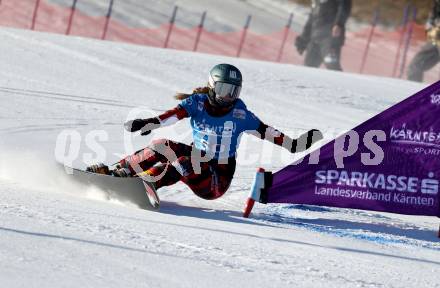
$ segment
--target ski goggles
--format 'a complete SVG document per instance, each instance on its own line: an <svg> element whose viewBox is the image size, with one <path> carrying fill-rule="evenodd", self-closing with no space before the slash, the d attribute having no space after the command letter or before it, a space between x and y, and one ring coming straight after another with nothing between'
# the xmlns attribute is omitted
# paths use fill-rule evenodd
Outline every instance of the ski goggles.
<svg viewBox="0 0 440 288"><path fill-rule="evenodd" d="M228 83L221 82L217 82L213 83L210 81L209 85L213 90L215 93L215 97L218 102L223 103L231 103L238 99L241 91L241 86L236 85Z"/></svg>

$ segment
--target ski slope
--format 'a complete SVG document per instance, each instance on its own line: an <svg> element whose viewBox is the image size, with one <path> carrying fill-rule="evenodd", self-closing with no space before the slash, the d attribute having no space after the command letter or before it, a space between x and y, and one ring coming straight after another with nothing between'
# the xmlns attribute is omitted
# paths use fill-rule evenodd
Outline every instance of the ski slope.
<svg viewBox="0 0 440 288"><path fill-rule="evenodd" d="M69 142L80 150L72 165L85 168L85 160L112 162L146 145L153 139L164 137L189 143L191 136L187 120L145 137L129 135L123 131L122 122L137 116L147 117L178 105L172 97L176 91L187 91L206 82L208 69L221 61L239 66L244 76L242 98L253 112L266 122L294 137L309 128L318 128L325 132L325 142L418 91L425 86L396 79L379 78L263 62L122 44L11 29L0 28L0 248L0 287L340 287L440 287L440 241L436 236L439 220L435 218L398 215L364 211L296 205L257 205L250 220L241 218L241 211L256 169L260 167L275 171L298 159L279 148L250 136L242 137L236 176L228 193L216 202L197 199L184 185L158 190L163 201L161 212L149 212L107 197L95 187L80 187L55 166L55 158L69 154L60 141L60 132L75 135ZM103 153L96 154L87 143L96 134Z"/></svg>

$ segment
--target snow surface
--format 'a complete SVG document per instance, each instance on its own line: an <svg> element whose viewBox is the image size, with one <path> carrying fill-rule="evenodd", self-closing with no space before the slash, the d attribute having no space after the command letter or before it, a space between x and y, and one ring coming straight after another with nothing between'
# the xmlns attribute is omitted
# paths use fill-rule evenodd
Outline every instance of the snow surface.
<svg viewBox="0 0 440 288"><path fill-rule="evenodd" d="M150 212L110 199L94 187L83 188L72 182L55 164L55 156L63 153L60 133L77 133L70 143L81 147L73 166L82 167L98 159L109 163L148 144L153 138L166 137L189 143L191 139L187 120L146 137L134 136L123 132L121 123L136 116L147 117L173 107L178 103L171 96L177 91L187 91L206 82L208 68L222 61L237 65L244 74L243 101L263 120L293 136L311 128L323 129L327 141L418 91L425 86L400 80L372 77L256 61L145 47L49 34L0 28L0 160L0 287L288 287L440 287L440 242L436 235L439 220L432 217L418 217L354 210L296 205L257 205L250 220L241 218L241 211L255 172L259 166L275 171L295 160L293 156L279 148L250 136L243 137L236 176L228 193L216 202L198 199L186 186L178 185L158 191L163 200L161 212ZM96 155L85 143L98 136L105 155Z"/></svg>

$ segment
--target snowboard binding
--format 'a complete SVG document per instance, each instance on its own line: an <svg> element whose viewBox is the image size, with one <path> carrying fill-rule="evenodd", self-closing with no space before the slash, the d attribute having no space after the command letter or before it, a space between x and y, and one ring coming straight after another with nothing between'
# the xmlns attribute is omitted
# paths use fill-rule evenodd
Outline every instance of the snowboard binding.
<svg viewBox="0 0 440 288"><path fill-rule="evenodd" d="M117 165L114 169L110 169L109 166L106 165L102 163L98 163L87 167L85 171L97 174L109 175L111 176L124 178L128 177L132 177L131 172L128 168L123 168L119 165Z"/></svg>
<svg viewBox="0 0 440 288"><path fill-rule="evenodd" d="M97 163L99 164L94 164L86 168L86 171L89 172L97 174L111 175L110 171L108 166L102 163Z"/></svg>

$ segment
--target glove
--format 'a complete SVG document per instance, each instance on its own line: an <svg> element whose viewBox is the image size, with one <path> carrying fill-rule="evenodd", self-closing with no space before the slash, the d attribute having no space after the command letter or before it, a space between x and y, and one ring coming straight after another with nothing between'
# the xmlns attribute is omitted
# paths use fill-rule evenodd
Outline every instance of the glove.
<svg viewBox="0 0 440 288"><path fill-rule="evenodd" d="M291 148L291 153L302 152L308 149L315 143L323 139L323 135L321 131L316 129L312 129L298 137L298 139L294 139Z"/></svg>
<svg viewBox="0 0 440 288"><path fill-rule="evenodd" d="M295 46L299 54L302 55L306 49L308 45L309 41L310 40L301 35L295 39Z"/></svg>
<svg viewBox="0 0 440 288"><path fill-rule="evenodd" d="M145 136L151 133L151 131L159 127L160 126L160 122L158 118L149 118L147 119L139 119L131 120L125 123L124 126L125 129L130 132L135 132L141 130L141 136Z"/></svg>

